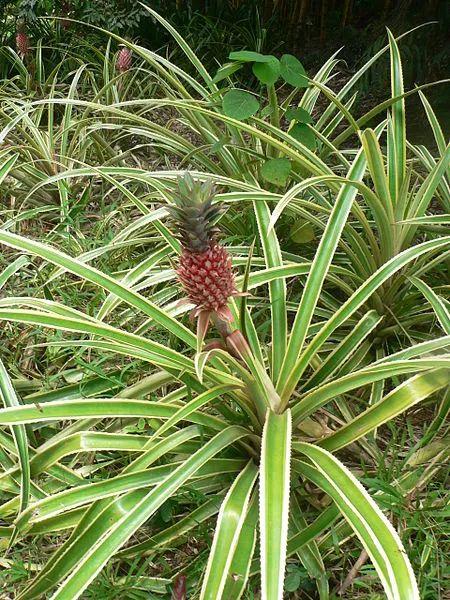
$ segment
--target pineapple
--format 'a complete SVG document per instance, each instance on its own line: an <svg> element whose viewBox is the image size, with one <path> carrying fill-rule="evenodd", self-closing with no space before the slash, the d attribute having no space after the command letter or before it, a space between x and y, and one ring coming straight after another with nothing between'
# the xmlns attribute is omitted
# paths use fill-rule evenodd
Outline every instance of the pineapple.
<svg viewBox="0 0 450 600"><path fill-rule="evenodd" d="M175 205L170 207L170 211L177 228L182 247L182 252L178 262L177 274L189 302L195 305L193 315L199 318L204 324L205 333L210 319L229 322L233 319L227 304L230 298L239 294L236 290L231 258L227 250L218 241L218 230L214 224L223 210L212 203L216 191L211 182L202 183L194 180L188 172L184 177L179 179L178 189L175 198Z"/></svg>
<svg viewBox="0 0 450 600"><path fill-rule="evenodd" d="M22 30L23 31L19 31L16 35L16 46L19 53L22 58L23 58L28 55L29 49L29 38L27 34Z"/></svg>
<svg viewBox="0 0 450 600"><path fill-rule="evenodd" d="M123 46L120 50L117 56L117 60L116 65L117 69L120 73L124 73L130 69L132 61L132 54L131 50L127 47Z"/></svg>

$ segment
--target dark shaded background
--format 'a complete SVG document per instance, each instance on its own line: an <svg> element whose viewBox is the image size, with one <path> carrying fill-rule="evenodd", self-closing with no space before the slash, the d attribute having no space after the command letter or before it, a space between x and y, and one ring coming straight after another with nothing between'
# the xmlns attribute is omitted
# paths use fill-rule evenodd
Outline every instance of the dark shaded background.
<svg viewBox="0 0 450 600"><path fill-rule="evenodd" d="M301 56L312 66L319 64L340 46L344 46L340 56L353 68L354 64L384 44L386 25L397 35L411 28L429 21L438 21L433 25L419 30L402 42L405 61L405 78L420 83L424 77L440 77L447 69L450 44L450 2L446 0L173 0L148 0L148 4L173 23L204 58L207 63L223 62L231 49L244 47L269 52L279 49ZM134 0L21 0L13 2L0 0L1 30L4 43L14 33L18 21L26 23L32 37L50 33L51 27L36 20L36 16L63 15L97 25L143 43L153 49L172 44L170 37L160 25L154 22L143 7ZM73 25L64 30L64 39L79 31L79 26Z"/></svg>
<svg viewBox="0 0 450 600"><path fill-rule="evenodd" d="M386 43L386 26L396 35L428 22L434 21L404 38L400 44L406 89L419 84L448 77L450 45L450 0L151 0L147 3L171 22L201 57L211 72L226 60L230 51L243 48L268 53L288 52L297 55L308 70L313 71L339 49L341 80L348 76ZM86 45L85 59L89 59L92 48L100 49L106 45L106 37L75 23L43 21L38 16L64 16L97 25L155 50L166 51L185 68L191 68L165 29L135 0L21 0L13 2L0 0L0 35L2 43L13 45L18 26L24 26L33 42L40 38L47 47L60 44L80 48ZM369 105L385 95L389 82L388 58L387 54L359 83L361 95ZM450 120L448 84L427 90L427 94L445 127ZM415 142L420 142L422 115L414 98L408 101L411 122L417 121ZM246 85L252 85L252 80L245 80Z"/></svg>

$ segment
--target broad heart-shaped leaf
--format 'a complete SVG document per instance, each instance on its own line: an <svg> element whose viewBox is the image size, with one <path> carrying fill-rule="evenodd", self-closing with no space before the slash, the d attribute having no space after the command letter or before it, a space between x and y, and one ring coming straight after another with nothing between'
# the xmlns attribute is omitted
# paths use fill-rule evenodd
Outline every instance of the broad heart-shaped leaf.
<svg viewBox="0 0 450 600"><path fill-rule="evenodd" d="M223 98L223 110L226 116L239 120L244 120L255 114L259 109L259 101L251 94L242 90L233 89L226 93Z"/></svg>
<svg viewBox="0 0 450 600"><path fill-rule="evenodd" d="M304 109L300 107L295 108L288 108L285 114L285 118L290 121L294 120L301 123L312 123L313 120L309 112Z"/></svg>
<svg viewBox="0 0 450 600"><path fill-rule="evenodd" d="M216 74L213 79L213 83L217 83L228 77L232 74L243 67L242 62L234 62L232 63L227 63L222 66L217 70Z"/></svg>
<svg viewBox="0 0 450 600"><path fill-rule="evenodd" d="M299 218L301 219L297 219L291 228L290 233L290 237L295 243L300 244L310 243L309 242L315 239L314 229L310 223L304 219Z"/></svg>
<svg viewBox="0 0 450 600"><path fill-rule="evenodd" d="M261 168L261 177L268 182L280 186L284 186L287 182L291 168L291 162L286 158L274 158L266 161Z"/></svg>
<svg viewBox="0 0 450 600"><path fill-rule="evenodd" d="M252 51L243 50L241 51L234 51L229 54L229 59L233 61L248 62L261 62L259 63L269 62L276 57L269 55L264 55L260 53Z"/></svg>
<svg viewBox="0 0 450 600"><path fill-rule="evenodd" d="M311 150L315 150L316 146L316 138L311 128L309 128L307 124L303 123L296 123L289 131L290 135L300 142L305 146Z"/></svg>
<svg viewBox="0 0 450 600"><path fill-rule="evenodd" d="M300 61L296 57L286 54L281 57L281 75L284 80L291 85L300 88L309 86L305 69Z"/></svg>
<svg viewBox="0 0 450 600"><path fill-rule="evenodd" d="M291 436L292 430L291 413L289 409L282 414L277 414L268 409L262 439L260 471L260 532L261 554L261 580L262 600L282 600L286 558L288 530L290 479Z"/></svg>
<svg viewBox="0 0 450 600"><path fill-rule="evenodd" d="M273 85L278 79L280 75L280 64L279 60L275 57L271 57L271 60L266 62L255 62L253 65L252 70L254 74L258 79L262 83L268 85Z"/></svg>

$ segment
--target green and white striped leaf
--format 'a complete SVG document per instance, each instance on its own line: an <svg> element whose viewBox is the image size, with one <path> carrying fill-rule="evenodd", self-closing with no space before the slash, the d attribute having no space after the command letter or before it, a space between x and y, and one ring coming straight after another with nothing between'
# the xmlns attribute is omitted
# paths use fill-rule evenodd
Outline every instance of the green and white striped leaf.
<svg viewBox="0 0 450 600"><path fill-rule="evenodd" d="M20 511L25 510L28 504L30 493L30 466L28 448L28 443L26 430L23 424L11 425L11 428L19 459L20 473L21 477L20 500ZM15 408L21 406L18 398L5 367L0 358L0 399L6 407Z"/></svg>
<svg viewBox="0 0 450 600"><path fill-rule="evenodd" d="M430 304L431 305L442 328L447 335L450 335L450 314L448 309L442 298L435 293L433 289L424 282L416 277L409 278L412 282L419 290Z"/></svg>
<svg viewBox="0 0 450 600"><path fill-rule="evenodd" d="M15 154L7 158L0 167L0 185L14 166L16 162L19 157L19 154Z"/></svg>
<svg viewBox="0 0 450 600"><path fill-rule="evenodd" d="M230 567L234 557L246 517L251 493L258 473L257 467L250 461L247 466L235 480L222 504L219 514L213 541L207 565L200 596L200 600L228 600L229 597L224 595L224 591L227 580L231 577Z"/></svg>
<svg viewBox="0 0 450 600"><path fill-rule="evenodd" d="M295 425L331 400L339 395L372 383L399 375L425 370L442 368L450 369L450 358L447 354L427 359L393 360L375 364L352 372L339 378L319 386L304 396L293 406L292 413Z"/></svg>
<svg viewBox="0 0 450 600"><path fill-rule="evenodd" d="M24 256L20 256L15 260L8 265L0 274L0 290L4 286L10 277L11 277L24 266L29 263L29 259Z"/></svg>
<svg viewBox="0 0 450 600"><path fill-rule="evenodd" d="M157 486L136 503L131 511L127 512L113 524L109 531L105 534L90 548L86 550L86 554L52 597L59 600L74 600L80 597L86 588L102 569L107 562L146 520L184 483L204 464L220 451L247 435L246 431L240 427L232 426L218 434L203 447L185 461Z"/></svg>
<svg viewBox="0 0 450 600"><path fill-rule="evenodd" d="M305 443L299 443L297 448L312 461L314 467L305 465L305 476L309 478L331 496L367 551L378 573L388 599L393 600L419 600L419 594L415 577L406 552L396 531L386 518L368 493L347 468L332 455L322 448Z"/></svg>
<svg viewBox="0 0 450 600"><path fill-rule="evenodd" d="M289 409L282 414L276 414L269 409L267 413L263 433L260 472L260 527L262 600L282 600L283 592L288 533L290 481L291 429L291 414Z"/></svg>
<svg viewBox="0 0 450 600"><path fill-rule="evenodd" d="M338 195L311 267L296 315L289 339L288 345L277 385L283 402L287 402L296 386L303 371L299 368L298 358L303 348L307 332L316 307L325 277L328 271L345 224L357 192L356 187L349 185L344 185ZM348 178L352 180L361 180L365 172L366 162L362 149L357 155L348 173Z"/></svg>
<svg viewBox="0 0 450 600"><path fill-rule="evenodd" d="M403 98L396 101L392 106L392 118L390 121L391 135L388 135L388 174L390 195L396 205L406 171L406 136L405 113L405 100ZM402 67L398 44L389 29L387 31L389 40L390 52L391 94L393 99L404 94Z"/></svg>
<svg viewBox="0 0 450 600"><path fill-rule="evenodd" d="M446 369L432 370L428 372L419 374L411 378L396 388L375 404L359 415L349 423L317 443L328 451L334 451L356 441L360 438L431 395L437 391L447 386L450 382L450 367Z"/></svg>
<svg viewBox="0 0 450 600"><path fill-rule="evenodd" d="M81 262L50 246L0 229L0 243L27 252L34 254L46 260L107 290L131 305L137 308L150 317L154 319L178 337L194 348L196 347L196 339L194 334L146 298L134 292L114 279L91 266Z"/></svg>
<svg viewBox="0 0 450 600"><path fill-rule="evenodd" d="M251 499L245 520L243 524L229 570L229 576L225 585L223 594L223 598L229 600L239 600L245 591L250 571L256 543L257 530L259 510L257 495L255 492Z"/></svg>

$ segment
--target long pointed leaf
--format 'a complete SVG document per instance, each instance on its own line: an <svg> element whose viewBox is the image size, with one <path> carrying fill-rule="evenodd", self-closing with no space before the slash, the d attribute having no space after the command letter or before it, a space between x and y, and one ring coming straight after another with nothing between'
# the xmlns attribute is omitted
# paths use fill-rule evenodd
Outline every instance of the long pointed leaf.
<svg viewBox="0 0 450 600"><path fill-rule="evenodd" d="M290 480L291 424L291 415L289 409L279 416L268 409L263 432L260 473L260 523L261 547L262 600L281 600L283 596L284 577L287 546Z"/></svg>
<svg viewBox="0 0 450 600"><path fill-rule="evenodd" d="M112 526L109 532L102 537L86 554L84 558L52 597L59 600L74 600L80 597L85 589L101 570L109 559L160 506L204 464L220 451L248 434L241 427L230 427L218 434L203 447L189 458L160 484L135 505L132 511L127 513Z"/></svg>
<svg viewBox="0 0 450 600"><path fill-rule="evenodd" d="M28 504L30 492L30 466L28 448L28 444L26 432L24 425L19 424L11 426L19 460L21 480L20 511L24 511ZM0 398L5 406L14 408L21 406L19 400L3 363L0 358Z"/></svg>
<svg viewBox="0 0 450 600"><path fill-rule="evenodd" d="M325 450L309 444L301 443L298 448L314 463L314 468L310 467L305 470L305 475L330 495L362 543L369 555L377 571L389 600L419 600L419 593L413 571L399 536L368 493L352 474L338 460ZM320 478L314 477L315 471Z"/></svg>
<svg viewBox="0 0 450 600"><path fill-rule="evenodd" d="M201 600L227 600L227 596L223 595L226 582L230 575L229 569L235 553L245 519L251 494L258 472L253 462L249 462L247 466L236 479L223 502L219 514L214 537L207 565L200 597Z"/></svg>
<svg viewBox="0 0 450 600"><path fill-rule="evenodd" d="M317 251L309 273L291 332L288 346L277 386L283 401L287 402L295 388L301 373L296 364L303 347L325 277L328 271L345 224L357 192L356 187L344 185L339 193ZM366 166L365 156L361 150L356 157L348 174L349 179L359 180L363 177Z"/></svg>
<svg viewBox="0 0 450 600"><path fill-rule="evenodd" d="M329 451L334 451L356 441L359 438L387 422L419 402L446 386L450 383L450 367L449 369L433 370L418 375L408 380L399 386L374 405L369 408L349 423L324 439L319 441L319 445Z"/></svg>

